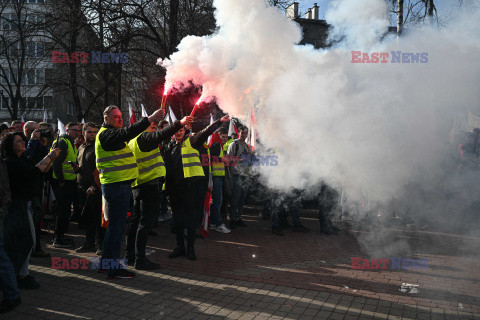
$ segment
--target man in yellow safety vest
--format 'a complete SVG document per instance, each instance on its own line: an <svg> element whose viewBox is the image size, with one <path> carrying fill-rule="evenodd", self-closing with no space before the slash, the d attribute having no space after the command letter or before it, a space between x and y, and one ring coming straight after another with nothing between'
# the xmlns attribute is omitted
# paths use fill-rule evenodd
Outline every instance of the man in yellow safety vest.
<svg viewBox="0 0 480 320"><path fill-rule="evenodd" d="M165 114L164 110L157 110L151 116L123 129L123 119L121 111L115 106L108 106L104 112L104 122L96 137L95 144L96 162L101 184L102 194L106 201L107 205L108 228L105 234L101 267L100 272L108 270L107 279L126 278L133 278L135 274L122 268L120 264L120 253L122 238L125 228L126 218L132 192L131 185L139 176L136 158L127 143L147 129L151 123L159 121Z"/></svg>
<svg viewBox="0 0 480 320"><path fill-rule="evenodd" d="M72 203L77 191L76 182L77 156L78 151L73 141L79 136L80 132L78 123L74 122L70 122L65 126L66 134L58 137L58 139L53 142L51 150L58 147L61 151L59 157L53 163L53 175L52 184L57 202L58 206L54 237L53 246L59 248L68 248L73 246L73 240L65 237L65 233L68 227Z"/></svg>
<svg viewBox="0 0 480 320"><path fill-rule="evenodd" d="M128 224L126 242L126 256L128 260L135 263L135 269L140 270L151 270L158 269L159 265L147 259L146 254L146 245L150 229L154 226L160 195L160 181L164 181L166 172L165 165L158 146L162 142L170 140L173 134L179 130L183 125L191 125L193 117L188 116L180 121L176 121L172 124L156 132L157 123L152 122L145 132L130 141L129 145L135 157L138 167L139 174L136 180L132 184L132 188L134 204L134 212Z"/></svg>

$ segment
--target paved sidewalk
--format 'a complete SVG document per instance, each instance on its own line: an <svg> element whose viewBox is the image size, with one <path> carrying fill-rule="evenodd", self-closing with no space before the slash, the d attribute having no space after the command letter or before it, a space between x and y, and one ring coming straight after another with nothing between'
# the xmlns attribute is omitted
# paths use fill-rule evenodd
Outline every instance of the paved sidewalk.
<svg viewBox="0 0 480 320"><path fill-rule="evenodd" d="M270 233L269 222L259 219L257 211L249 210L245 220L250 227L237 229L226 235L212 232L207 239L196 242L198 260L193 262L184 258L168 259L167 254L175 245L174 235L168 232L168 221L154 230L161 235L149 238L150 259L161 264L162 269L151 272L137 271L137 278L110 281L94 270L51 270L51 259L31 258L31 269L41 286L39 290L22 292L22 304L11 313L0 315L1 319L241 319L480 319L480 258L463 251L467 244L480 248L480 238L429 232L403 232L391 229L392 239L407 239L411 254L404 257L428 259L428 269L402 270L351 270L351 257L369 258L357 241L358 232L344 229L338 237L318 234L318 221L308 215L301 222L313 231L307 234L286 231L283 237ZM92 258L96 255L80 255L71 250L47 247L53 256ZM78 246L83 242L82 232L74 223L70 231ZM403 283L418 285L413 289L409 287L401 291Z"/></svg>

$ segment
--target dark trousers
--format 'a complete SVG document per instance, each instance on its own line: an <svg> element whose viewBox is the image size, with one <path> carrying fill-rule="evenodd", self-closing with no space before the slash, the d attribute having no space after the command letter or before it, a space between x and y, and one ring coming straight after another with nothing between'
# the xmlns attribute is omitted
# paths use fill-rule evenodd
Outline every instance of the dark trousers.
<svg viewBox="0 0 480 320"><path fill-rule="evenodd" d="M179 181L167 182L167 191L172 209L173 217L173 224L172 231L179 237L183 237L184 229L187 229L187 243L193 245L195 237L195 229L198 224L198 217L196 213L196 200L200 192L204 194L204 182L201 180L197 180L189 181L189 179L184 179Z"/></svg>
<svg viewBox="0 0 480 320"><path fill-rule="evenodd" d="M150 229L155 225L155 220L158 209L158 202L160 195L160 189L158 183L145 183L132 190L134 201L134 211L129 220L126 233L126 245L127 257L131 257L135 256L136 261L144 262L146 259L146 245Z"/></svg>
<svg viewBox="0 0 480 320"><path fill-rule="evenodd" d="M118 183L106 184L102 185L102 193L106 200L108 208L108 218L109 224L105 234L102 259L112 259L118 261L120 260L120 254L122 239L125 229L127 212L130 206L131 190L131 182L120 182ZM117 269L110 268L108 272L109 275L114 275Z"/></svg>
<svg viewBox="0 0 480 320"><path fill-rule="evenodd" d="M95 240L97 243L99 249L103 248L103 242L105 233L105 229L101 227L102 204L101 191L98 189L92 194L87 197L86 191L89 187L78 186L78 194L79 204L81 209L79 218L81 223L85 226L85 246L91 247L95 246Z"/></svg>
<svg viewBox="0 0 480 320"><path fill-rule="evenodd" d="M208 180L201 182L201 187L199 187L199 192L195 194L195 207L196 211L197 225L196 227L198 227L202 224L204 212L204 205L206 193L208 186Z"/></svg>
<svg viewBox="0 0 480 320"><path fill-rule="evenodd" d="M77 191L76 185L76 181L65 181L63 186L60 186L58 180L53 179L52 184L54 190L55 196L58 206L54 236L60 238L64 237L65 233L68 228L71 211L73 200Z"/></svg>
<svg viewBox="0 0 480 320"><path fill-rule="evenodd" d="M3 243L3 233L4 232L0 231L0 288L3 293L3 299L15 299L20 296L20 292L17 285L16 276L13 265L4 248ZM0 210L6 210L6 208L0 206ZM4 223L0 218L0 224Z"/></svg>
<svg viewBox="0 0 480 320"><path fill-rule="evenodd" d="M34 251L40 251L41 249L40 236L40 228L42 216L42 207L41 198L37 196L32 199L32 206L33 214L32 216L34 224L35 230L36 239Z"/></svg>

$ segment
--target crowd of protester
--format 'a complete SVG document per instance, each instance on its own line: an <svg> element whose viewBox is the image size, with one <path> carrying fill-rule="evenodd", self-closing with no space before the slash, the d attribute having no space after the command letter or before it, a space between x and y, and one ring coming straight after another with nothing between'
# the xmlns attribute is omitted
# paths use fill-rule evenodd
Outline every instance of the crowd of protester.
<svg viewBox="0 0 480 320"><path fill-rule="evenodd" d="M246 142L248 128L241 126L238 133L228 136L227 128L230 121L228 114L197 133L190 132L194 117L188 116L170 123L164 120L165 110L159 110L130 126L124 127L122 113L116 106L105 108L103 124L69 122L62 134L55 133L51 124L29 121L24 124L17 120L8 125L1 123L0 196L0 279L4 295L0 312L9 311L20 303L20 289L36 289L41 286L29 272L29 257L49 257L50 253L42 249L40 235L51 235L45 230L47 214L53 216L54 226L52 246L56 248L75 248L74 240L66 235L71 221L76 221L85 232L85 241L74 250L78 253L96 253L102 260L99 272L106 273L107 279L132 278L136 275L115 262L122 259L121 248L123 236L126 240L125 258L136 270L155 270L160 266L147 258L146 247L149 235L156 234L152 229L160 223L169 221L171 232L175 234L176 245L169 255L170 259L185 255L189 260L196 260L195 241L203 236L206 195L211 194L210 218L209 230L227 234L238 227L248 227L243 219L245 202L252 183L252 174L246 160L255 152ZM263 202L263 217L271 220L272 232L281 236L286 228L292 228L292 232L310 232L300 223L298 202L293 195L283 196L272 190ZM328 234L337 234L329 215L335 203L335 192L324 185L321 192L325 198L331 199L329 204L321 206L320 213L321 231ZM293 226L286 221L289 213L292 217Z"/></svg>

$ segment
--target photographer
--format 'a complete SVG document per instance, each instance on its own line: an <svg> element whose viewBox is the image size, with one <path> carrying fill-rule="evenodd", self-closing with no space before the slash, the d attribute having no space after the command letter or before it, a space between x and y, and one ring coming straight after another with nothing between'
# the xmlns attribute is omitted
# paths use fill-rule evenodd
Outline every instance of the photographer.
<svg viewBox="0 0 480 320"><path fill-rule="evenodd" d="M39 125L33 121L27 121L24 126L24 134L28 141L27 147L24 155L35 163L39 162L47 155L49 151L48 147L44 146L40 142L41 137L51 135L49 131L43 131L39 130ZM31 256L38 257L50 257L49 253L42 250L40 239L40 228L42 216L42 208L43 188L45 180L45 174L42 174L37 185L34 186L34 194L31 205L32 205L33 217L36 238L34 251Z"/></svg>

